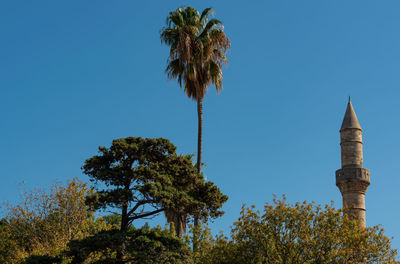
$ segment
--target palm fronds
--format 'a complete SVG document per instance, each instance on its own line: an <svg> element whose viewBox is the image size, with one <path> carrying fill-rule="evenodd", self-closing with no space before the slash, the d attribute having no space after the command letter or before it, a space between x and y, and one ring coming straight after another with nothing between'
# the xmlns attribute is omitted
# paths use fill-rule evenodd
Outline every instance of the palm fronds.
<svg viewBox="0 0 400 264"><path fill-rule="evenodd" d="M203 99L206 92L210 85L215 85L218 93L222 88L222 80L223 76L221 68L227 61L225 54L230 47L230 42L223 29L223 25L221 21L216 19L209 19L214 13L212 8L205 8L200 16L198 11L191 7L182 7L170 13L167 18L166 25L161 31L160 36L162 42L170 46L170 53L167 64L166 72L169 79L177 79L180 86L184 88L186 95L194 100Z"/></svg>

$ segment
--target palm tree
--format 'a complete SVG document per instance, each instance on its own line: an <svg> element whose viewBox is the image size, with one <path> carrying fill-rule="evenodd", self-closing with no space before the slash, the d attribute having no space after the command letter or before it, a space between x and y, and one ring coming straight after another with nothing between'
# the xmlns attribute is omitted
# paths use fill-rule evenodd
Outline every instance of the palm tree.
<svg viewBox="0 0 400 264"><path fill-rule="evenodd" d="M180 214L175 212L171 210L165 210L164 213L168 223L173 223L174 225L174 229L177 236L180 237L186 233L187 215L185 214Z"/></svg>
<svg viewBox="0 0 400 264"><path fill-rule="evenodd" d="M212 8L206 8L201 14L194 8L187 6L178 9L169 13L166 21L166 25L161 31L160 37L162 42L170 46L170 52L166 72L169 79L177 79L180 87L184 86L184 91L187 96L197 102L198 126L197 167L198 173L201 173L203 116L202 102L207 91L210 85L215 85L217 92L221 91L223 78L222 69L223 63L227 64L227 60L225 54L230 47L230 41L227 37L224 31L222 22L216 19L208 19L213 13ZM187 217L179 214L175 215L171 212L167 217L167 222L174 222L175 226L180 229L180 233L186 231L186 222ZM198 227L198 216L194 216L194 225ZM193 244L194 249L198 246Z"/></svg>
<svg viewBox="0 0 400 264"><path fill-rule="evenodd" d="M208 19L213 13L212 8L206 8L201 14L194 8L188 6L179 8L175 11L170 12L166 22L167 25L161 31L161 41L171 47L166 70L169 79L177 79L180 86L183 86L185 94L190 98L197 101L198 129L197 170L201 174L203 115L202 104L205 94L211 84L215 85L217 92L221 91L223 78L222 69L223 63L227 64L227 60L225 54L230 47L230 41L227 37L224 31L222 22L216 19Z"/></svg>

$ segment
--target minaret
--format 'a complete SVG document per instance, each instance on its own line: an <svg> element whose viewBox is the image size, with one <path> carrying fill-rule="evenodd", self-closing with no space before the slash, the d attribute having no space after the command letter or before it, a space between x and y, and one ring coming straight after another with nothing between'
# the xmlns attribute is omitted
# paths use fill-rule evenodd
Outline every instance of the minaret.
<svg viewBox="0 0 400 264"><path fill-rule="evenodd" d="M343 198L343 207L348 213L350 217L358 219L361 227L366 227L365 193L370 183L369 169L363 168L362 131L349 97L349 101L347 107L342 125L340 130L341 148L341 158L342 168L336 171L336 185L339 188Z"/></svg>

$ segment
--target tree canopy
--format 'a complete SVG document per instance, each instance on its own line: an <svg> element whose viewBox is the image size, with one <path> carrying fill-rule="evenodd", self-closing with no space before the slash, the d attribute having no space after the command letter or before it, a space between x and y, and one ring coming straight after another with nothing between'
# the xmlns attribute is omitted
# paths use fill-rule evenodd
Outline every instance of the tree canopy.
<svg viewBox="0 0 400 264"><path fill-rule="evenodd" d="M379 264L398 264L395 259L397 251L391 248L390 239L385 236L382 228L378 226L364 229L359 226L357 221L349 219L341 210L336 210L330 205L322 206L306 202L290 205L284 200L274 199L273 204L266 204L263 212L256 211L255 207L243 207L240 217L233 225L229 239L222 234L212 237L209 229L205 226L199 230L197 226L191 229L193 239L197 239L198 246L195 251L190 251L190 239L182 239L176 236L172 230L158 227L152 228L146 225L138 229L131 225L125 230L114 228L121 220L117 213L94 220L90 214L77 222L71 221L72 225L79 227L69 237L68 219L77 219L76 216L63 214L59 207L47 215L57 213L60 217L58 222L51 217L40 218L34 217L32 222L18 214L0 221L0 263L18 264L23 263L92 263L197 264L273 264L356 264L360 263ZM85 185L70 182L68 187L60 187L56 193L76 202L76 195ZM82 205L82 196L78 195L79 204ZM72 204L68 202L67 208L73 208ZM77 210L68 210L71 215ZM37 196L35 191L32 195ZM20 206L13 209L24 207Z"/></svg>
<svg viewBox="0 0 400 264"><path fill-rule="evenodd" d="M96 185L96 192L87 199L88 204L94 209L115 208L121 210L121 231L127 230L129 225L136 219L151 217L165 211L168 218L174 215L187 217L197 212L205 221L209 217L217 217L223 214L221 210L222 205L227 199L212 182L206 182L203 175L198 173L189 155L177 155L175 146L166 139L160 138L154 139L135 137L128 137L114 140L109 148L99 147L100 154L87 159L83 167L84 171Z"/></svg>
<svg viewBox="0 0 400 264"><path fill-rule="evenodd" d="M360 228L357 222L342 216L341 211L335 210L332 206L327 206L323 209L313 204L297 203L292 207L284 201L275 200L275 206L267 204L262 215L257 214L247 207L243 209L242 215L236 223L232 233L241 250L241 257L252 257L254 263L266 261L272 263L360 263L366 261L370 263L387 263L394 260L389 240L382 235L382 231L377 227L365 230Z"/></svg>
<svg viewBox="0 0 400 264"><path fill-rule="evenodd" d="M100 232L96 235L80 240L71 241L69 244L70 249L67 254L71 258L71 264L86 263L130 263L153 264L187 264L192 263L190 247L168 230L159 227L151 228L147 226L137 229L131 226L128 230L124 231L114 230ZM122 255L121 259L116 259L116 254L122 250Z"/></svg>
<svg viewBox="0 0 400 264"><path fill-rule="evenodd" d="M93 213L89 212L85 202L85 197L93 191L87 187L86 183L82 182L75 178L65 186L58 183L54 184L49 191L38 190L24 191L21 196L21 202L8 208L8 216L0 222L0 263L4 263L13 264L20 263L27 257L32 256L31 261L39 260L41 255L46 255L47 259L51 259L59 254L67 248L67 243L73 239L80 239L99 231L109 229L111 226L99 219L95 219Z"/></svg>
<svg viewBox="0 0 400 264"><path fill-rule="evenodd" d="M313 203L297 203L293 205L287 204L285 199L279 200L274 198L274 204L266 204L263 213L256 211L254 207L243 207L240 218L234 224L231 233L231 238L217 236L215 240L206 235L201 243L196 263L209 264L240 264L244 263L255 264L271 263L276 264L326 264L391 263L399 263L394 259L398 252L391 248L391 242L383 233L383 229L378 226L365 229L359 226L358 222L350 219L340 211L329 205L322 207Z"/></svg>

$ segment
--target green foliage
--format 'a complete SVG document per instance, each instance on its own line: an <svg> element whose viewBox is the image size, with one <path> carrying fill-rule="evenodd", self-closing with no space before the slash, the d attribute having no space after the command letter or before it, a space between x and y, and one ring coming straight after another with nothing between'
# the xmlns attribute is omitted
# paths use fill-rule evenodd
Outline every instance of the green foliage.
<svg viewBox="0 0 400 264"><path fill-rule="evenodd" d="M121 215L117 213L112 213L114 214L107 215L102 217L103 221L109 225L113 227L113 229L117 229L121 224Z"/></svg>
<svg viewBox="0 0 400 264"><path fill-rule="evenodd" d="M27 260L22 263L25 264L54 264L61 263L62 259L60 257L42 256L32 256L27 259Z"/></svg>
<svg viewBox="0 0 400 264"><path fill-rule="evenodd" d="M86 160L83 170L94 183L103 183L103 185L97 184L97 192L87 198L87 204L94 209L104 209L109 207L120 209L121 215L121 230L125 231L133 221L140 218L151 217L165 211L167 217L180 216L182 221L186 224L186 217L195 213L200 214L205 220L209 217L218 217L223 213L220 209L227 198L212 182L206 182L203 176L197 172L189 155L180 156L175 153L176 148L166 139L143 139L139 137L130 137L113 140L111 148L99 147L100 154Z"/></svg>
<svg viewBox="0 0 400 264"><path fill-rule="evenodd" d="M77 263L130 263L153 264L187 264L191 263L190 254L190 249L187 245L168 230L159 227L151 228L145 226L139 229L131 227L127 231L113 230L101 232L93 236L80 240L75 240L70 242L68 255L72 257L72 264ZM123 257L120 259L117 258L117 252L123 252Z"/></svg>
<svg viewBox="0 0 400 264"><path fill-rule="evenodd" d="M266 204L262 214L253 208L243 207L240 218L234 224L231 235L231 240L219 235L214 239L209 236L205 236L200 244L200 248L196 255L196 263L209 264L240 264L244 263L255 264L272 263L277 264L281 263L298 264L325 264L388 263L395 263L396 250L392 249L390 241L383 233L383 229L376 226L365 229L360 227L356 221L348 219L346 216L342 216L342 212L328 205L323 208L313 203L297 203L292 206L286 203L285 199L281 200L274 199L274 205Z"/></svg>

